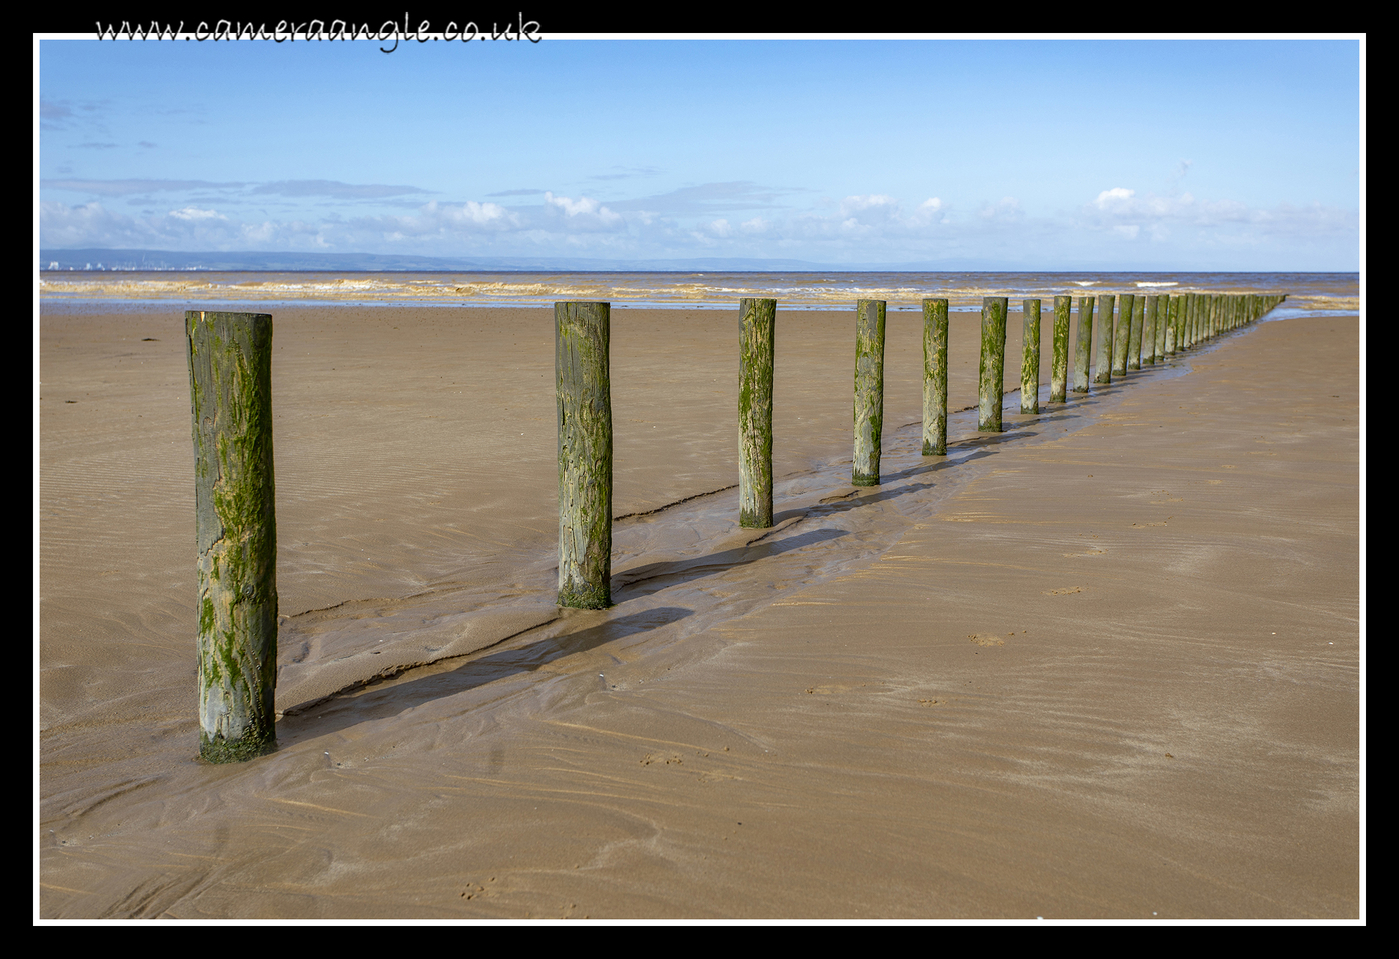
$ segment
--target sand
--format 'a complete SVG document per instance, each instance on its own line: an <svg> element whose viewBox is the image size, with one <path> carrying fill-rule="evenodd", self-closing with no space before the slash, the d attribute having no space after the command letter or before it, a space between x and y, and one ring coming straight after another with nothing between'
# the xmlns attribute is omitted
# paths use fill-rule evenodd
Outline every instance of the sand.
<svg viewBox="0 0 1399 959"><path fill-rule="evenodd" d="M182 314L46 315L40 319L40 585L36 916L43 918L1355 918L1361 916L1359 318L1352 316L1267 321L1032 417L1010 395L1002 435L976 433L977 315L952 316L949 457L921 458L921 314L889 313L883 485L850 487L853 313L778 312L775 431L776 525L770 532L737 528L736 312L613 310L615 459L614 609L588 613L554 608L557 525L552 314L538 309L273 309L280 642L278 753L235 767L197 763L192 455ZM1010 315L1006 385L1019 384L1020 314Z"/></svg>

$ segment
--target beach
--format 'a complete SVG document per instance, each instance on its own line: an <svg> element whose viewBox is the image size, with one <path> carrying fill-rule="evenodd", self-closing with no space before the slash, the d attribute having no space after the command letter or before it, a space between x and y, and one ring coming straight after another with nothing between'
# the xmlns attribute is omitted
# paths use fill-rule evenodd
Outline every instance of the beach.
<svg viewBox="0 0 1399 959"><path fill-rule="evenodd" d="M777 312L774 421L775 527L738 528L737 311L614 307L610 334L615 475L612 609L586 612L555 607L558 515L553 312L545 308L274 307L273 391L280 620L277 753L235 766L198 763L193 456L184 318L176 308L40 316L37 914L40 918L727 919L1354 919L1362 915L1359 316L1296 317L1254 324L1059 404L1047 404L1052 304L1044 304L1040 415L1024 415L1009 391L1000 435L976 431L979 314L951 314L948 457L921 457L922 313L888 313L883 476L879 487L850 486L854 309ZM1019 387L1021 314L1007 321L1006 389Z"/></svg>

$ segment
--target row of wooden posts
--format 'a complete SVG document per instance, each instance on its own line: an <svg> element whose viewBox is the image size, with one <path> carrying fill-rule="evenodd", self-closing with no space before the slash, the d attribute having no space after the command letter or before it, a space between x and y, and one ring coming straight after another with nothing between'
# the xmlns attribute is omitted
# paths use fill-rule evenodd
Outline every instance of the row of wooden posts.
<svg viewBox="0 0 1399 959"><path fill-rule="evenodd" d="M186 312L196 469L200 756L211 763L246 759L274 749L277 640L276 539L271 400L272 317L267 314L190 311ZM610 303L566 302L555 304L559 487L559 606L603 609L611 605L612 429L609 377ZM1071 296L1055 296L1050 403L1065 403L1068 390L1087 393L1095 304L1101 323L1093 381L1102 384L1261 317L1285 298L1277 295L1124 295L1078 297L1079 326L1072 368L1068 352ZM739 525L767 529L773 520L772 419L776 299L740 300L739 447ZM886 301L859 300L856 311L853 486L875 486L880 482ZM944 455L947 447L947 299L924 299L923 455ZM1000 432L1008 299L1002 296L983 299L978 430ZM1020 412L1038 414L1041 300L1025 299Z"/></svg>

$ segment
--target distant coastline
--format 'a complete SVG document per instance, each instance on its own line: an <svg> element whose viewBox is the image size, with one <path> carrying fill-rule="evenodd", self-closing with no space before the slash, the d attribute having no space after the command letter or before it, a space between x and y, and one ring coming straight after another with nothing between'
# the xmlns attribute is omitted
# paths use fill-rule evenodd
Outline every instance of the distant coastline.
<svg viewBox="0 0 1399 959"><path fill-rule="evenodd" d="M823 263L791 259L743 258L611 259L555 256L443 257L403 254L232 251L178 251L110 248L40 248L36 262L41 272L349 272L714 272L853 273L876 272L950 273L955 272L1015 273L1167 274L1190 273L1339 273L1326 270L1243 271L1195 266L1162 267L1158 264L1119 265L1107 270L1093 264L1062 265L959 260L864 263Z"/></svg>

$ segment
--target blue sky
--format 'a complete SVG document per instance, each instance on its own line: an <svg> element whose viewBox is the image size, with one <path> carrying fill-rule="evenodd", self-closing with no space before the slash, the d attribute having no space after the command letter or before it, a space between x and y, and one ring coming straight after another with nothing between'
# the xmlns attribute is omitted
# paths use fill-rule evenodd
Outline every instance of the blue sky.
<svg viewBox="0 0 1399 959"><path fill-rule="evenodd" d="M538 42L402 42L387 55L377 42L40 40L38 215L41 247L399 253L437 256L792 259L834 266L917 264L924 268L1359 270L1362 196L1360 40L554 39Z"/></svg>

